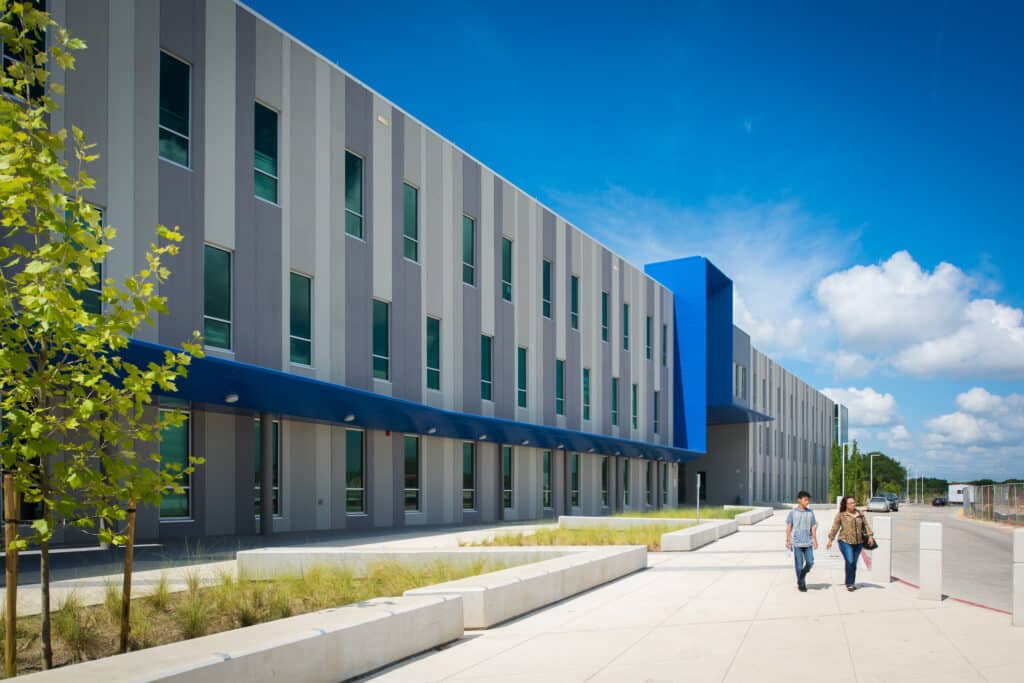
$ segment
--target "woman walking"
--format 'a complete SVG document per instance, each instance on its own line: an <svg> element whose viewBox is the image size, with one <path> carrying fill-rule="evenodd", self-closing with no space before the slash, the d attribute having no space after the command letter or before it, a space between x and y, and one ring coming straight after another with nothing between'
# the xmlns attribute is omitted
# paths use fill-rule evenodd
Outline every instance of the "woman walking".
<svg viewBox="0 0 1024 683"><path fill-rule="evenodd" d="M853 592L856 588L856 578L857 562L865 543L873 547L873 532L865 515L857 509L855 497L851 496L844 496L841 501L831 529L828 536L827 549L830 549L835 538L839 536L839 547L844 559L845 567L845 583L847 590Z"/></svg>

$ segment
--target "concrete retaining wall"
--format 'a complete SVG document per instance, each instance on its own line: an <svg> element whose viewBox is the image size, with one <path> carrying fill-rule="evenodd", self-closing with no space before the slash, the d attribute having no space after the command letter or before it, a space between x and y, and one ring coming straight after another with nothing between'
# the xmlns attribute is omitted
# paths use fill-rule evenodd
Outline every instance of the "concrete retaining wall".
<svg viewBox="0 0 1024 683"><path fill-rule="evenodd" d="M667 552L691 551L738 531L738 523L734 520L712 520L692 527L667 533L662 536L661 543L662 551Z"/></svg>
<svg viewBox="0 0 1024 683"><path fill-rule="evenodd" d="M24 676L18 679L26 681L81 683L86 680L119 683L143 681L162 681L178 683L223 683L227 681L305 681L331 683L357 676L462 637L464 632L462 603L459 595L431 595L413 597L383 598L280 620Z"/></svg>
<svg viewBox="0 0 1024 683"><path fill-rule="evenodd" d="M749 511L738 514L735 518L736 523L741 526L752 525L769 518L774 514L774 508L768 507L755 507ZM723 508L728 509L734 509L747 507L751 506L744 506L724 505Z"/></svg>
<svg viewBox="0 0 1024 683"><path fill-rule="evenodd" d="M563 528L571 529L600 527L621 529L638 527L671 525L676 526L696 526L697 520L684 518L630 517L594 516L559 516L558 525Z"/></svg>

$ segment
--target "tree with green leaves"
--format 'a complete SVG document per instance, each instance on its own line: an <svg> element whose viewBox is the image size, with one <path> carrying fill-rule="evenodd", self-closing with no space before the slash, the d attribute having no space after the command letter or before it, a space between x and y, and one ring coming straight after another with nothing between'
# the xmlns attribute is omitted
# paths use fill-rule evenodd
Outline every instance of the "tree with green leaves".
<svg viewBox="0 0 1024 683"><path fill-rule="evenodd" d="M865 459L859 448L858 442L854 440L851 445L847 461L846 476L846 490L843 495L851 495L856 497L859 502L865 502L867 487L868 474Z"/></svg>
<svg viewBox="0 0 1024 683"><path fill-rule="evenodd" d="M73 53L86 47L32 3L0 0L0 33L5 49L0 100L0 316L0 414L7 559L5 669L7 676L15 675L17 553L33 544L41 550L41 640L43 668L52 666L50 639L49 544L57 525L70 525L95 533L103 542L127 544L125 601L130 597L130 561L135 507L141 503L158 504L165 491L181 491L182 468L162 467L158 454L139 454L138 447L158 442L162 428L183 423L183 415L152 409L154 392L172 393L193 357L202 354L197 332L181 351L167 352L161 362L139 368L121 358L131 335L168 309L157 288L170 276L164 260L178 252L181 231L156 225L144 268L119 282L99 275L116 235L84 197L95 186L84 167L96 159L80 128L53 130L50 124L63 88L50 78L51 62L64 71L75 68ZM19 525L20 499L37 510L26 534ZM125 602L122 647L127 643L128 608Z"/></svg>
<svg viewBox="0 0 1024 683"><path fill-rule="evenodd" d="M837 497L843 495L842 487L843 469L843 456L842 447L837 443L833 442L831 450L830 460L829 483L829 502L835 501Z"/></svg>

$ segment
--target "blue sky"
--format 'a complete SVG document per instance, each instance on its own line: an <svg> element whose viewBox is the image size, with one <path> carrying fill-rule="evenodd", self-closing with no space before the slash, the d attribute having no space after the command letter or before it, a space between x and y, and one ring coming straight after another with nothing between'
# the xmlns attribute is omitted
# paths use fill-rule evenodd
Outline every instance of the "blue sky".
<svg viewBox="0 0 1024 683"><path fill-rule="evenodd" d="M579 226L638 263L697 253L709 256L736 280L737 318L759 345L814 384L847 401L861 445L890 452L925 474L955 478L1024 476L1024 284L1021 194L1024 106L1024 54L1016 34L1024 9L1011 3L833 3L632 3L482 2L301 3L260 0L248 4Z"/></svg>

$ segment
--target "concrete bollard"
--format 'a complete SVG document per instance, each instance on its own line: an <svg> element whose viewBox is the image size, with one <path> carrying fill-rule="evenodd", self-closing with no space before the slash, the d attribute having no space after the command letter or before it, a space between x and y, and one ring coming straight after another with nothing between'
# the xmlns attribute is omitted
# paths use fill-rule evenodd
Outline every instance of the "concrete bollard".
<svg viewBox="0 0 1024 683"><path fill-rule="evenodd" d="M919 599L939 601L942 599L942 523L930 522L920 522L919 577L920 584Z"/></svg>
<svg viewBox="0 0 1024 683"><path fill-rule="evenodd" d="M877 582L887 584L891 581L892 569L893 530L892 518L888 516L876 516L872 521L875 539L878 545L877 549L871 551L871 577Z"/></svg>
<svg viewBox="0 0 1024 683"><path fill-rule="evenodd" d="M1013 544L1013 571L1012 588L1013 594L1012 598L1013 612L1012 622L1014 626L1024 626L1024 529L1018 529L1014 531Z"/></svg>

